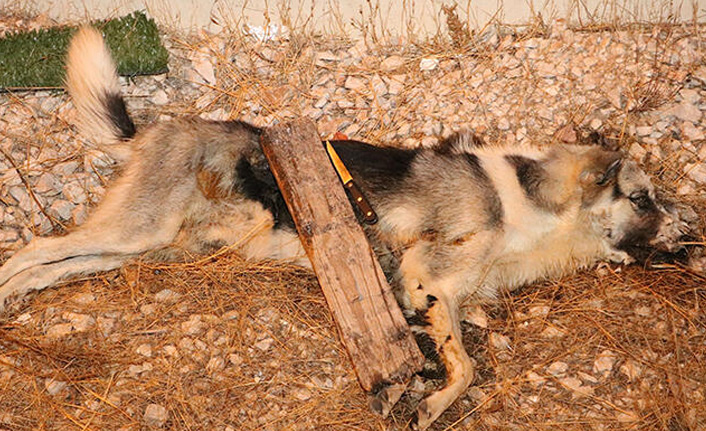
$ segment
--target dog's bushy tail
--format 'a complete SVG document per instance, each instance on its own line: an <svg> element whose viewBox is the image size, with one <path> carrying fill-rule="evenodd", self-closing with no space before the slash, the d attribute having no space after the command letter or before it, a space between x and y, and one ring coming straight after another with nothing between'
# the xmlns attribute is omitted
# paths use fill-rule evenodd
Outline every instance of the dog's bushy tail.
<svg viewBox="0 0 706 431"><path fill-rule="evenodd" d="M81 132L117 161L127 161L131 152L131 147L127 142L137 133L120 92L120 86L115 64L100 32L93 27L81 27L73 37L67 53L66 87L78 112L76 123Z"/></svg>

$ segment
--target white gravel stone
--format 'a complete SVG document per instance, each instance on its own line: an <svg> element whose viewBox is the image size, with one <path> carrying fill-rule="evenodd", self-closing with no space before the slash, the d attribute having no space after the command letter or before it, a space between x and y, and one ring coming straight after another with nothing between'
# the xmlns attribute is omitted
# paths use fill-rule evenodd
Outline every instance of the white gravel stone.
<svg viewBox="0 0 706 431"><path fill-rule="evenodd" d="M224 359L220 356L215 356L211 357L206 365L206 370L210 373L212 373L220 371L224 369L225 367L225 363Z"/></svg>
<svg viewBox="0 0 706 431"><path fill-rule="evenodd" d="M465 313L464 320L477 326L484 329L488 329L488 317L484 310L480 306L476 305L475 306L469 307L465 309Z"/></svg>
<svg viewBox="0 0 706 431"><path fill-rule="evenodd" d="M274 342L274 339L267 337L257 342L254 346L261 351L268 351Z"/></svg>
<svg viewBox="0 0 706 431"><path fill-rule="evenodd" d="M345 81L344 86L347 89L354 91L362 91L366 89L367 84L367 80L356 76L348 76Z"/></svg>
<svg viewBox="0 0 706 431"><path fill-rule="evenodd" d="M701 120L702 114L698 107L689 103L679 103L671 106L665 113L667 115L671 115L681 120L688 121L697 124Z"/></svg>
<svg viewBox="0 0 706 431"><path fill-rule="evenodd" d="M430 71L436 69L439 65L439 59L437 58L424 58L420 60L419 68L423 71Z"/></svg>
<svg viewBox="0 0 706 431"><path fill-rule="evenodd" d="M163 427L168 419L168 414L167 410L164 406L157 404L152 403L148 405L145 410L143 418L147 426L154 427Z"/></svg>
<svg viewBox="0 0 706 431"><path fill-rule="evenodd" d="M560 384L573 392L574 397L578 397L589 396L593 394L593 388L589 386L583 386L581 380L575 377L566 377L559 380Z"/></svg>
<svg viewBox="0 0 706 431"><path fill-rule="evenodd" d="M70 201L75 204L79 204L87 202L88 197L85 189L82 185L75 181L67 183L63 186L62 191L64 197Z"/></svg>
<svg viewBox="0 0 706 431"><path fill-rule="evenodd" d="M380 67L381 70L388 73L393 72L403 67L406 61L405 58L397 55L393 55L386 58L381 62Z"/></svg>
<svg viewBox="0 0 706 431"><path fill-rule="evenodd" d="M201 52L197 51L194 55L192 61L192 65L194 73L188 73L187 77L199 83L214 84L216 83L215 71L209 53Z"/></svg>
<svg viewBox="0 0 706 431"><path fill-rule="evenodd" d="M76 313L72 312L66 312L62 314L62 318L71 322L72 329L77 332L83 332L89 329L95 325L96 321L92 316L85 314Z"/></svg>
<svg viewBox="0 0 706 431"><path fill-rule="evenodd" d="M607 377L612 371L613 367L617 360L617 357L615 353L609 350L603 350L597 357L594 362L593 367L593 372L603 378Z"/></svg>
<svg viewBox="0 0 706 431"><path fill-rule="evenodd" d="M653 131L653 127L649 126L639 126L637 127L636 128L636 132L638 136L646 136L650 135Z"/></svg>
<svg viewBox="0 0 706 431"><path fill-rule="evenodd" d="M58 394L67 387L67 383L63 381L56 380L52 378L47 378L44 383L45 384L45 388L48 393L53 396Z"/></svg>
<svg viewBox="0 0 706 431"><path fill-rule="evenodd" d="M693 163L685 165L684 170L687 173L688 177L700 184L706 184L706 163Z"/></svg>
<svg viewBox="0 0 706 431"><path fill-rule="evenodd" d="M53 196L59 194L61 191L61 184L60 180L56 176L56 175L50 172L46 172L39 176L38 182L34 185L34 192L42 194L46 196Z"/></svg>
<svg viewBox="0 0 706 431"><path fill-rule="evenodd" d="M72 332L73 325L70 323L60 323L50 326L46 331L46 336L49 338L60 338L65 336Z"/></svg>
<svg viewBox="0 0 706 431"><path fill-rule="evenodd" d="M506 336L502 334L495 332L490 332L488 339L489 345L493 347L494 349L502 351L503 350L510 350L511 346L510 339Z"/></svg>
<svg viewBox="0 0 706 431"><path fill-rule="evenodd" d="M179 294L169 289L164 289L156 293L154 297L156 301L161 302L170 302L178 300L182 296Z"/></svg>
<svg viewBox="0 0 706 431"><path fill-rule="evenodd" d="M51 216L56 217L64 221L70 220L72 217L72 213L75 207L75 205L68 201L62 199L58 199L53 202L49 208L48 212Z"/></svg>
<svg viewBox="0 0 706 431"><path fill-rule="evenodd" d="M627 359L625 363L620 366L619 371L627 377L632 381L634 381L642 374L642 369L640 365L632 359Z"/></svg>
<svg viewBox="0 0 706 431"><path fill-rule="evenodd" d="M197 335L201 333L205 330L206 326L205 322L202 321L202 315L195 314L190 316L188 321L182 323L181 326L182 331L189 335Z"/></svg>
<svg viewBox="0 0 706 431"><path fill-rule="evenodd" d="M150 99L151 102L157 105L164 105L168 103L169 101L169 97L166 91L160 89L159 91L158 89Z"/></svg>
<svg viewBox="0 0 706 431"><path fill-rule="evenodd" d="M702 129L697 127L692 123L688 121L682 123L681 130L686 138L693 141L698 140L702 140L706 137Z"/></svg>
<svg viewBox="0 0 706 431"><path fill-rule="evenodd" d="M535 372L533 371L528 371L526 375L527 381L531 384L535 386L542 384L546 381L546 379Z"/></svg>
<svg viewBox="0 0 706 431"><path fill-rule="evenodd" d="M559 377L564 375L568 369L568 364L564 362L560 361L556 361L551 364L547 367L547 373L548 373L556 377Z"/></svg>
<svg viewBox="0 0 706 431"><path fill-rule="evenodd" d="M136 353L143 356L148 357L152 357L153 352L152 347L149 343L143 343L136 348Z"/></svg>

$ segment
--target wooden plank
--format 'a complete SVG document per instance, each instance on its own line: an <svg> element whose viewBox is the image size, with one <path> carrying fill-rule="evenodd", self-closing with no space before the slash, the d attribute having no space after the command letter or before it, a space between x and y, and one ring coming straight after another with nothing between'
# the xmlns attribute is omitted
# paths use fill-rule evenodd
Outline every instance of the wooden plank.
<svg viewBox="0 0 706 431"><path fill-rule="evenodd" d="M362 387L367 391L392 383L404 383L423 366L423 358L397 304L378 262L355 216L342 186L323 146L314 123L307 119L299 119L289 123L281 124L265 130L261 140L262 147L294 220L301 240L311 262Z"/></svg>

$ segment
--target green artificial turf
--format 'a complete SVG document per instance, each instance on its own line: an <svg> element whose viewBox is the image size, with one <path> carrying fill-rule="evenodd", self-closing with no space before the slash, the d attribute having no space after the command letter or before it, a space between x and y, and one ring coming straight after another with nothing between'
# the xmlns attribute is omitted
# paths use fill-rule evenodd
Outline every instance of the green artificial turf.
<svg viewBox="0 0 706 431"><path fill-rule="evenodd" d="M64 60L69 41L76 29L75 27L56 27L12 34L0 39L0 89L62 87L64 78ZM129 76L167 72L168 53L161 43L156 24L141 11L123 17L92 24L101 30L116 62L119 74Z"/></svg>

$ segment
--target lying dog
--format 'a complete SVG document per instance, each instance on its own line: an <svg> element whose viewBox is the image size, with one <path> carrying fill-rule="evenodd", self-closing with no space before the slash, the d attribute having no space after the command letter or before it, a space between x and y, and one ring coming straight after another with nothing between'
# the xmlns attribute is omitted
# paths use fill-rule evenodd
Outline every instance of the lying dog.
<svg viewBox="0 0 706 431"><path fill-rule="evenodd" d="M558 145L545 149L486 145L467 133L448 138L438 148L409 150L377 147L349 140L332 143L379 215L379 224L365 228L386 269L401 285L399 298L407 313L416 317L417 330L424 331L434 343L446 371L447 385L421 402L417 410L417 428L425 429L464 392L474 378L473 366L462 344L458 306L464 301L496 296L501 289L512 289L543 278L557 276L605 260L628 263L652 249L676 250L684 225L656 201L654 188L646 174L633 162L597 145L581 146ZM242 122L215 122L192 118L154 124L137 133L123 103L113 62L98 31L85 27L73 39L68 56L67 85L76 106L80 130L124 164L124 170L85 224L63 237L37 238L0 267L0 306L11 295L22 295L31 290L42 289L69 275L109 270L147 252L163 258L174 258L185 253L204 253L223 246L234 246L248 259L289 259L308 265L290 217L259 145L260 129Z"/></svg>

